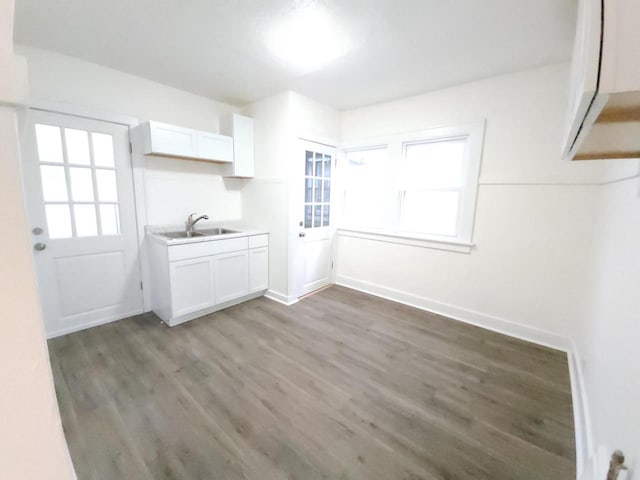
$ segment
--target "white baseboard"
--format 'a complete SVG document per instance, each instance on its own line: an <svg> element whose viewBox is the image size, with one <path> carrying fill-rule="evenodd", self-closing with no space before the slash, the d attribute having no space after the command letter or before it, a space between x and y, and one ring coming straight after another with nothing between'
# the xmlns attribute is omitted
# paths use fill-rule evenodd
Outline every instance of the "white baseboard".
<svg viewBox="0 0 640 480"><path fill-rule="evenodd" d="M603 480L607 478L610 458L606 448L601 446L595 450L591 458L586 463L583 471L582 476L578 476L578 480ZM629 477L621 473L620 480L628 478Z"/></svg>
<svg viewBox="0 0 640 480"><path fill-rule="evenodd" d="M285 305L290 306L298 302L299 301L298 297L288 296L272 290L268 290L264 296L269 299Z"/></svg>
<svg viewBox="0 0 640 480"><path fill-rule="evenodd" d="M46 332L47 339L51 339L57 337L72 333L102 325L117 321L133 316L138 315L143 313L143 309L140 308L122 315L118 315L95 321L63 328L49 332Z"/></svg>
<svg viewBox="0 0 640 480"><path fill-rule="evenodd" d="M232 300L217 304L211 307L203 309L173 318L162 319L164 323L170 327L174 327L181 324L194 320L230 307L258 298L264 295L265 291L263 290L242 297L236 298Z"/></svg>
<svg viewBox="0 0 640 480"><path fill-rule="evenodd" d="M596 465L597 457L594 453L594 449L592 435L591 420L589 412L587 393L586 391L582 366L582 359L576 344L572 340L570 350L567 352L569 365L573 407L576 449L576 470L577 478L587 480L593 475L597 475L598 469ZM594 476L594 480L598 478Z"/></svg>
<svg viewBox="0 0 640 480"><path fill-rule="evenodd" d="M342 275L337 275L336 282L337 284L407 305L451 318L460 321L541 345L566 352L570 351L572 346L570 339L554 333L531 327L508 320L423 297Z"/></svg>
<svg viewBox="0 0 640 480"><path fill-rule="evenodd" d="M589 414L587 395L584 382L581 359L576 344L569 338L550 332L520 324L501 318L448 304L427 298L410 294L394 289L342 275L337 275L336 284L350 288L467 323L544 346L556 349L567 353L569 366L574 414L577 478L581 480L591 480L588 471L602 472L600 455L595 455L592 440L591 420ZM581 478L586 471L587 478Z"/></svg>
<svg viewBox="0 0 640 480"><path fill-rule="evenodd" d="M610 454L607 453L605 447L601 446L595 450L593 457L594 480L598 480L606 478L608 472L610 459Z"/></svg>

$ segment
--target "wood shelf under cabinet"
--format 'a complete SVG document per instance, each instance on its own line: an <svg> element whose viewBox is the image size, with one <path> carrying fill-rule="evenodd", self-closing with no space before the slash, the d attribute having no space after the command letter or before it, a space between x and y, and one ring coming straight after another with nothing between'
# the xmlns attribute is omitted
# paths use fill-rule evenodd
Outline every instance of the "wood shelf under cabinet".
<svg viewBox="0 0 640 480"><path fill-rule="evenodd" d="M640 92L624 92L609 95L606 103L591 126L590 132L585 137L575 152L572 160L616 159L640 158Z"/></svg>

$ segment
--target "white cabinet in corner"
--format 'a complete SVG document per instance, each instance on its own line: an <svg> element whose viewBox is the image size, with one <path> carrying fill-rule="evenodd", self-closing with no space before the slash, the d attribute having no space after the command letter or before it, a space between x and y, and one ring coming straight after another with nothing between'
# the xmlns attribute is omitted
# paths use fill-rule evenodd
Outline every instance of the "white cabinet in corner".
<svg viewBox="0 0 640 480"><path fill-rule="evenodd" d="M249 237L249 293L255 293L268 289L269 279L269 275L268 260L269 256L268 247L268 235L257 235Z"/></svg>
<svg viewBox="0 0 640 480"><path fill-rule="evenodd" d="M640 158L640 37L637 33L640 20L640 3L636 0L605 1L601 0L579 0L576 37L571 72L568 111L563 150L563 156L570 160L617 159Z"/></svg>
<svg viewBox="0 0 640 480"><path fill-rule="evenodd" d="M152 283L151 287L152 309L169 327L257 297L263 295L268 288L268 234L247 234L213 237L209 240L172 243L152 234L148 236L150 269Z"/></svg>
<svg viewBox="0 0 640 480"><path fill-rule="evenodd" d="M268 247L264 247L260 248L254 248L249 250L249 293L254 293L266 290L268 289Z"/></svg>
<svg viewBox="0 0 640 480"><path fill-rule="evenodd" d="M148 121L137 127L142 153L146 155L153 155L202 160L225 163L233 162L233 139L228 136L197 130L182 127L154 121Z"/></svg>
<svg viewBox="0 0 640 480"><path fill-rule="evenodd" d="M220 130L223 134L228 135L233 138L234 152L233 159L233 163L225 166L225 170L223 176L228 177L249 178L254 177L254 147L253 120L252 118L233 113L220 119Z"/></svg>

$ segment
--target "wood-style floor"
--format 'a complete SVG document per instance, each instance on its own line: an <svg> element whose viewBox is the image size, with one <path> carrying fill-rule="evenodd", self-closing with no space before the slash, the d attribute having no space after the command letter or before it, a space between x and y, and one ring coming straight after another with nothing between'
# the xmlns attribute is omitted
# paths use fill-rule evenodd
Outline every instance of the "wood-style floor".
<svg viewBox="0 0 640 480"><path fill-rule="evenodd" d="M261 298L170 329L152 315L144 315L53 339L49 343L55 381L65 432L79 479L121 480L170 479L343 479L418 479L437 480L465 479L574 480L574 435L569 376L565 354L341 287L332 287L289 307Z"/></svg>

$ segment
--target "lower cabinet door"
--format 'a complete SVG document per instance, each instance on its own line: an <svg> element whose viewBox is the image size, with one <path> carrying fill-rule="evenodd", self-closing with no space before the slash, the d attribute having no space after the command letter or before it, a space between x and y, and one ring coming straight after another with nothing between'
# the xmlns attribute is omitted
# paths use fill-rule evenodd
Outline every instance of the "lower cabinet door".
<svg viewBox="0 0 640 480"><path fill-rule="evenodd" d="M220 304L249 294L249 281L248 250L235 252L217 255L213 257L214 267L214 276L215 280L214 285L216 304Z"/></svg>
<svg viewBox="0 0 640 480"><path fill-rule="evenodd" d="M172 306L172 315L174 318L213 306L215 302L214 286L213 279L214 279L212 257L202 257L200 258L177 261L170 263L170 275Z"/></svg>
<svg viewBox="0 0 640 480"><path fill-rule="evenodd" d="M268 259L268 247L264 247L262 248L257 248L249 250L249 287L250 293L254 293L260 291L268 289L269 282Z"/></svg>

